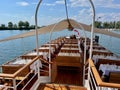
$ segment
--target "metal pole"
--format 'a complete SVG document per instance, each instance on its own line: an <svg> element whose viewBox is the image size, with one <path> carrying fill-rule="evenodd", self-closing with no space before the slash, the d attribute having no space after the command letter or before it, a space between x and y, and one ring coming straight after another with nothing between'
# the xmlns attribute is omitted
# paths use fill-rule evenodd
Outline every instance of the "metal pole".
<svg viewBox="0 0 120 90"><path fill-rule="evenodd" d="M35 15L35 28L36 40L36 48L37 56L39 56L39 50L38 37L38 22L37 24L38 20L37 22L38 18L37 19L38 11L40 5L42 1L43 0L39 0L39 1L36 8ZM38 70L38 81L40 77L40 73L39 66L37 66ZM41 64L41 61L40 62ZM39 65L40 65L40 64L39 63Z"/></svg>
<svg viewBox="0 0 120 90"><path fill-rule="evenodd" d="M92 1L93 0L89 0L89 1L91 5L93 15L92 18L93 18L92 21L91 34L90 49L89 60L92 59L92 55L93 45L93 38L94 28L95 16L95 10L94 5ZM88 65L88 82L90 79L90 62Z"/></svg>
<svg viewBox="0 0 120 90"><path fill-rule="evenodd" d="M91 5L93 15L92 18L93 16L92 22L91 33L91 37L90 48L90 52L89 59L93 58L92 57L92 51L93 47L92 49L93 45L93 38L94 28L95 16L95 10L94 5L92 1L93 0L89 0L89 1Z"/></svg>
<svg viewBox="0 0 120 90"><path fill-rule="evenodd" d="M38 10L40 5L42 1L43 0L39 0L38 4L36 8L35 15L35 29L36 41L36 46L37 56L39 56L39 50L38 47L39 49L38 40L38 21L36 20L38 20L37 16L38 14Z"/></svg>
<svg viewBox="0 0 120 90"><path fill-rule="evenodd" d="M84 81L85 77L85 67L86 55L86 37L87 39L86 34L84 27L79 23L77 24L80 26L84 33L85 38L85 42L84 46L85 44L84 49L84 59L83 64L84 62L83 73L83 86L85 83L85 79Z"/></svg>
<svg viewBox="0 0 120 90"><path fill-rule="evenodd" d="M86 36L85 29L83 28L81 24L80 25L79 23L80 27L82 27L85 37L85 42L84 46L85 44L84 49L84 60L83 64L84 62L83 73L83 85L85 85L85 79L84 81L85 77L85 67L86 55L86 39L87 37Z"/></svg>
<svg viewBox="0 0 120 90"><path fill-rule="evenodd" d="M57 25L57 24L61 23L59 22L57 23L56 23L53 27L50 32L49 43L49 62L51 62L51 47L50 43L52 35L52 33ZM51 82L51 64L49 64L49 76Z"/></svg>

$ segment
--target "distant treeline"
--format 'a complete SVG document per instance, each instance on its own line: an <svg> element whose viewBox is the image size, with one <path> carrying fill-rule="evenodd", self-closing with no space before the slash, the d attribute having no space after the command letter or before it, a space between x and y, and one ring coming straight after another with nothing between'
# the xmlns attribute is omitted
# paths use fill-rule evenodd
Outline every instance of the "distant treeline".
<svg viewBox="0 0 120 90"><path fill-rule="evenodd" d="M120 21L116 21L118 22L114 21L113 22L111 21L112 22L107 22L95 21L95 27L99 28L108 29L120 29Z"/></svg>
<svg viewBox="0 0 120 90"><path fill-rule="evenodd" d="M12 22L8 22L8 23L7 27L5 24L1 24L0 26L0 30L26 30L35 29L35 25L30 25L28 21L19 21L18 24L13 24Z"/></svg>
<svg viewBox="0 0 120 90"><path fill-rule="evenodd" d="M0 30L26 30L35 29L35 25L30 25L28 21L19 21L18 24L13 24L12 22L8 22L8 23L7 27L5 24L1 24L0 26ZM95 27L105 29L119 29L120 31L120 21L116 21L118 22L114 21L113 22L111 21L112 22L107 22L95 21Z"/></svg>

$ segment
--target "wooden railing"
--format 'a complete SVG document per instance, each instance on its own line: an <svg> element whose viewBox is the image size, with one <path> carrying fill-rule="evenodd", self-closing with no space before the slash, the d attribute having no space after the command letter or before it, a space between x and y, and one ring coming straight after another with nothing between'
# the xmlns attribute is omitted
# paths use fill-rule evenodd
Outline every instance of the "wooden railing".
<svg viewBox="0 0 120 90"><path fill-rule="evenodd" d="M39 59L39 57L35 57L34 59L31 60L31 62L28 63L15 72L15 73L12 74L0 73L0 77L1 79L7 79L7 80L10 80L12 85L11 86L7 86L3 84L4 87L6 87L6 88L12 88L12 89L17 90L18 86L22 84L23 85L21 89L26 87L27 84L27 82L31 81L32 79L34 79L34 77L37 75L38 78L38 75L37 74L38 72L35 74L35 73L31 72L32 70L29 70L28 72L26 72L26 74L24 76L21 76L22 73L25 73L23 71L25 71L26 68L30 68L30 65L33 64L37 60ZM19 82L16 82L17 80L21 80ZM32 76L30 74L32 74L33 73L34 75L32 75ZM31 76L31 79L29 77ZM28 80L26 81L26 79ZM29 79L28 79L29 78Z"/></svg>
<svg viewBox="0 0 120 90"><path fill-rule="evenodd" d="M95 80L98 87L101 88L108 87L109 88L114 88L118 89L119 88L120 90L120 84L115 83L103 82L94 64L92 60L89 59L90 68ZM98 88L98 90L99 90L99 89ZM101 89L101 90L102 90L103 89Z"/></svg>
<svg viewBox="0 0 120 90"><path fill-rule="evenodd" d="M31 62L25 65L23 65L25 66L19 69L19 70L12 74L10 74L0 73L0 77L5 77L6 79L6 77L10 78L14 78L26 68L29 66L39 58L40 57L35 57Z"/></svg>
<svg viewBox="0 0 120 90"><path fill-rule="evenodd" d="M33 84L33 82L34 82L39 79L37 78L41 75L37 74L43 69L40 70L40 65L38 64L39 65L35 65L35 67L37 71L34 70L30 68L32 66L30 65L36 64L34 62L38 61L36 60L41 60L43 62L48 64L48 65L53 63L48 61L44 59L43 60L40 56L36 56L35 58L31 60L32 61L26 64L15 72L16 73L10 74L12 73L8 74L4 73L0 73L0 78L2 79L6 79L13 80L11 81L12 85L8 87L9 86L5 86L3 87L13 88L15 90L19 89L17 88L20 87L20 89L27 89L25 90L29 89ZM32 81L32 85L28 85L31 83ZM47 71L48 73L49 76L49 70ZM20 85L22 84L22 88L21 87ZM16 81L19 80L19 82ZM27 68L27 72L26 70ZM49 69L49 66L48 67Z"/></svg>

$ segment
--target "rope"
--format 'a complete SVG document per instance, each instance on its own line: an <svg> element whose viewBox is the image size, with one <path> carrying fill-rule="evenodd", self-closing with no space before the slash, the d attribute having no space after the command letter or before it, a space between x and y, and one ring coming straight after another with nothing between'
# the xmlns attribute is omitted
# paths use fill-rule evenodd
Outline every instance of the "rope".
<svg viewBox="0 0 120 90"><path fill-rule="evenodd" d="M72 31L73 29L73 28L69 20L68 15L67 3L66 0L64 0L65 2L66 15L68 23L68 29Z"/></svg>
<svg viewBox="0 0 120 90"><path fill-rule="evenodd" d="M65 4L66 14L67 20L69 21L68 17L68 13L67 4L66 0L65 0Z"/></svg>

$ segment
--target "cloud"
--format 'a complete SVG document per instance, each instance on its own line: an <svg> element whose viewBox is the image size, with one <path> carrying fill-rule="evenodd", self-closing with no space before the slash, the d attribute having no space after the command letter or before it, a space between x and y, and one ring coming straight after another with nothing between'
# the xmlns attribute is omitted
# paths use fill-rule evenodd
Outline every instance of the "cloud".
<svg viewBox="0 0 120 90"><path fill-rule="evenodd" d="M64 0L58 0L52 3L43 3L43 5L48 6L53 6L63 4L65 4Z"/></svg>
<svg viewBox="0 0 120 90"><path fill-rule="evenodd" d="M71 17L69 17L79 22L82 22L87 24L91 24L92 22L92 16L91 9L84 9L86 8L82 9L78 12L78 14ZM119 21L120 19L119 15L120 17L120 11L118 14L117 12L115 13L116 12L110 13L112 12L108 12L104 13L97 13L96 16L96 21L98 17L102 17L101 18L97 20L100 21L105 22L108 21L106 22L115 21Z"/></svg>
<svg viewBox="0 0 120 90"><path fill-rule="evenodd" d="M50 4L52 3L43 3L43 5L48 6L55 6L55 4L54 3Z"/></svg>
<svg viewBox="0 0 120 90"><path fill-rule="evenodd" d="M65 4L65 1L63 0L59 0L54 3L56 4Z"/></svg>
<svg viewBox="0 0 120 90"><path fill-rule="evenodd" d="M91 10L89 9L84 9L86 8L82 9L79 11L78 10L78 14L74 15L75 16L69 17L79 22L81 22L87 24L91 24L92 16L91 18L92 14L91 16Z"/></svg>
<svg viewBox="0 0 120 90"><path fill-rule="evenodd" d="M24 2L17 2L15 3L21 6L28 6L29 4L30 3L26 2L22 1Z"/></svg>
<svg viewBox="0 0 120 90"><path fill-rule="evenodd" d="M87 0L70 0L70 3L71 7L88 7L89 5Z"/></svg>
<svg viewBox="0 0 120 90"><path fill-rule="evenodd" d="M111 8L115 9L119 9L120 8L120 4L116 3L115 4L115 0L94 0L95 6L98 7Z"/></svg>
<svg viewBox="0 0 120 90"><path fill-rule="evenodd" d="M98 13L96 17L102 17L98 20L103 22L110 21L108 22L113 21L119 21L120 19L119 15L120 17L120 13Z"/></svg>
<svg viewBox="0 0 120 90"><path fill-rule="evenodd" d="M54 17L50 15L47 15L47 17L43 16L45 15L40 15L40 17L38 17L38 23L39 21L38 25L40 26L49 25L54 23L58 23L60 21L64 19L64 17L63 16L59 16L58 18L58 16L54 16ZM33 17L33 19L34 19L34 18ZM32 21L33 23L33 20Z"/></svg>
<svg viewBox="0 0 120 90"><path fill-rule="evenodd" d="M108 11L104 12L100 13L101 11L99 13L100 8L102 8L103 12L104 10L103 8L111 10L109 9L120 9L120 5L118 2L117 4L115 0L93 0L93 2L96 8L96 11L98 8L98 12L96 14L96 20L98 16L99 17L102 17L98 20L105 22L106 21L110 21L108 22L113 21L117 20L116 21L120 20L120 13L118 12L111 11L114 13L112 13ZM90 4L88 0L70 0L69 4L71 8L75 8L80 7L78 8L82 10L78 11L78 14L71 17L72 18L78 21L78 22L82 22L87 24L91 24L92 16L91 18L92 14L90 9L88 9L90 6ZM81 9L81 7L83 8L84 6L84 9Z"/></svg>
<svg viewBox="0 0 120 90"><path fill-rule="evenodd" d="M95 7L99 7L110 8L119 9L120 8L120 4L116 3L115 4L115 0L93 0L93 2L95 6ZM90 4L88 0L70 0L70 3L71 7L90 7Z"/></svg>

